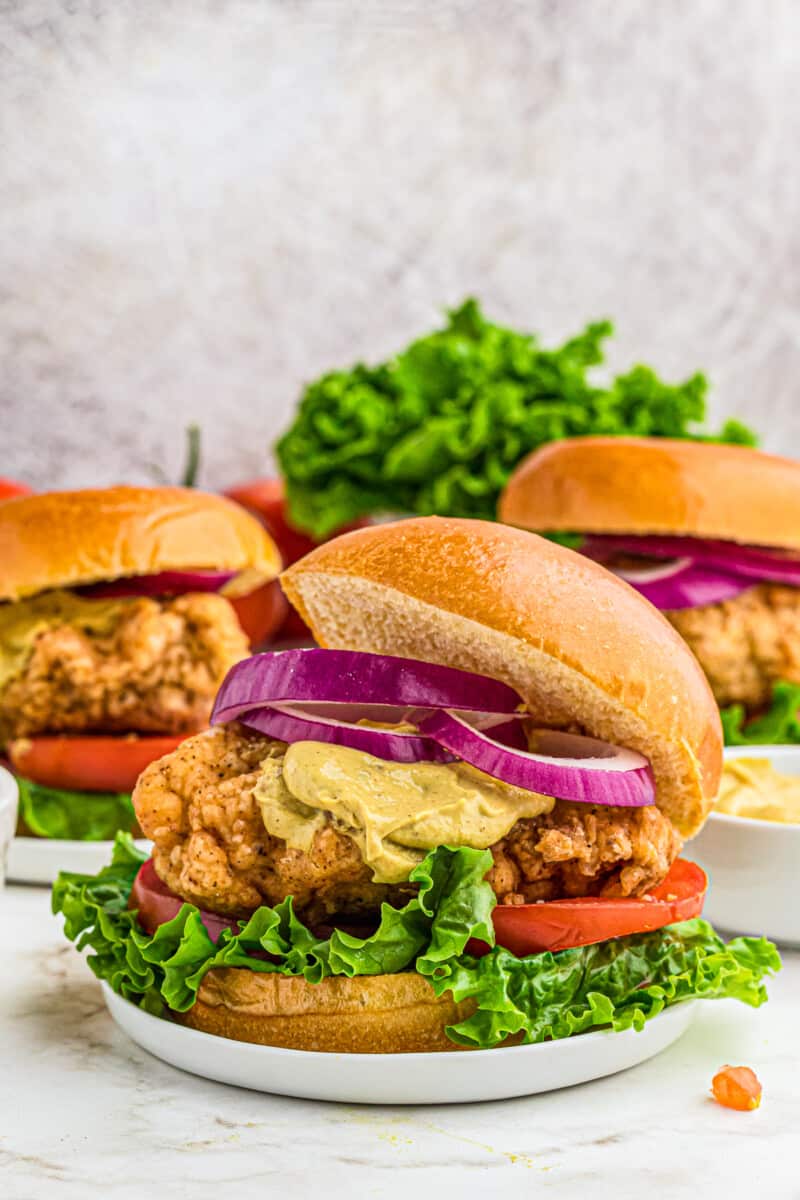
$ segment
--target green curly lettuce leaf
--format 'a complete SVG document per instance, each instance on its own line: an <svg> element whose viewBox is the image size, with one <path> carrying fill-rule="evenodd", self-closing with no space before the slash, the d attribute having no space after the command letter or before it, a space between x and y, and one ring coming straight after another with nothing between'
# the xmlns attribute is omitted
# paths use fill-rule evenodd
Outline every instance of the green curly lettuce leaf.
<svg viewBox="0 0 800 1200"><path fill-rule="evenodd" d="M464 953L472 937L493 945L492 910L496 901L485 875L492 858L487 851L441 847L429 854L410 876L419 891L401 910L384 904L377 932L364 939L337 930L327 939L318 938L299 921L290 898L274 908L262 907L235 932L225 930L214 944L194 906L187 904L152 936L144 932L127 906L135 875L145 858L126 834L118 836L111 865L94 876L61 873L53 891L53 910L64 914L66 936L91 952L89 963L96 976L128 999L157 1015L168 1009L185 1012L194 1003L203 976L212 968L225 966L305 977L312 985L331 975L375 975L414 969L428 978L438 995L450 990L458 1000L473 1000L476 1011L447 1032L459 1044L489 1048L514 1035L527 1042L566 1037L594 1028L638 1029L667 1005L691 998L733 997L756 1007L767 998L762 979L781 966L776 949L764 939L738 938L726 945L704 920L693 920L651 933L560 952L518 958L497 946L481 959Z"/></svg>
<svg viewBox="0 0 800 1200"><path fill-rule="evenodd" d="M23 778L18 778L20 807L19 814L25 828L37 837L86 841L113 840L119 830L129 831L135 827L136 819L130 795L122 793L72 791L47 787Z"/></svg>
<svg viewBox="0 0 800 1200"><path fill-rule="evenodd" d="M498 1045L509 1037L521 1035L525 1043L564 1038L596 1028L641 1029L647 1020L660 1014L665 1007L687 999L732 997L757 1008L767 998L762 977L781 968L777 949L765 939L739 937L725 944L706 921L698 918L651 932L564 951L519 958L498 947L480 960L464 956L446 963L429 977L436 994L451 991L456 1000L472 999L477 1005L476 1012L447 1032L461 1045L486 1048Z"/></svg>
<svg viewBox="0 0 800 1200"><path fill-rule="evenodd" d="M744 707L738 703L722 709L720 714L722 722L725 744L729 746L800 744L800 721L797 716L800 709L800 685L781 680L774 685L769 708L760 716L748 722Z"/></svg>
<svg viewBox="0 0 800 1200"><path fill-rule="evenodd" d="M474 298L448 313L447 326L419 339L386 363L330 372L306 387L293 424L277 443L276 452L285 480L292 523L321 538L365 513L396 512L494 519L498 496L518 461L538 446L553 439L593 434L695 437L754 445L755 435L739 422L729 421L716 436L703 435L698 428L705 418L707 381L700 373L677 385L666 384L649 367L637 366L602 388L591 383L586 372L604 362L604 342L614 331L608 321L591 324L556 350L542 349L535 337L488 322Z"/></svg>
<svg viewBox="0 0 800 1200"><path fill-rule="evenodd" d="M53 911L64 913L66 937L94 953L87 959L94 973L122 995L152 1012L161 1012L164 1006L183 1012L194 1003L203 974L215 967L244 967L260 972L301 975L313 984L332 974L349 976L392 973L411 968L420 953L433 965L461 955L472 936L492 945L494 937L491 914L495 898L484 877L492 862L488 851L440 847L414 869L409 881L419 887L415 896L400 910L384 904L376 932L363 939L337 929L328 939L316 938L296 916L291 897L274 908L264 906L240 924L238 934L225 929L215 945L209 936L195 907L185 903L176 917L148 936L138 925L127 905L135 877L145 858L127 834L117 836L111 865L93 876L61 872L53 890ZM275 962L252 956L267 953Z"/></svg>

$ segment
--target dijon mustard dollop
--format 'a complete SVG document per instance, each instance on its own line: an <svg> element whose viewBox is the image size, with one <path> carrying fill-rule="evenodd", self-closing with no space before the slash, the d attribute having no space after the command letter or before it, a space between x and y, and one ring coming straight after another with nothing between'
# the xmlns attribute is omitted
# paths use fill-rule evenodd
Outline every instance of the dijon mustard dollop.
<svg viewBox="0 0 800 1200"><path fill-rule="evenodd" d="M306 740L287 747L285 755L272 754L264 762L254 791L268 833L285 840L290 847L309 851L316 833L329 821L355 841L377 882L394 883L403 881L428 850L443 844L486 849L507 834L518 819L549 813L555 802L553 798L503 783L460 761L449 764L390 762L350 748Z"/></svg>

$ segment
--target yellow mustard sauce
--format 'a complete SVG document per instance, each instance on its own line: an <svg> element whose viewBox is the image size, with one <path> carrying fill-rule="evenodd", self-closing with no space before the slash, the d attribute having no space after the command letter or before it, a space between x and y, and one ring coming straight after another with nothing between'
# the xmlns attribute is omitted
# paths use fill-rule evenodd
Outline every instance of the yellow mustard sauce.
<svg viewBox="0 0 800 1200"><path fill-rule="evenodd" d="M726 761L714 811L737 816L790 824L800 824L800 777L790 776L778 772L767 758L743 757Z"/></svg>
<svg viewBox="0 0 800 1200"><path fill-rule="evenodd" d="M262 763L260 776L254 791L268 833L285 840L291 848L309 851L315 835L329 820L355 841L378 882L402 882L427 851L443 843L485 849L504 837L519 819L550 812L556 802L551 797L507 785L461 762L446 764L389 762L350 748L310 741L291 744L283 756L272 754Z"/></svg>

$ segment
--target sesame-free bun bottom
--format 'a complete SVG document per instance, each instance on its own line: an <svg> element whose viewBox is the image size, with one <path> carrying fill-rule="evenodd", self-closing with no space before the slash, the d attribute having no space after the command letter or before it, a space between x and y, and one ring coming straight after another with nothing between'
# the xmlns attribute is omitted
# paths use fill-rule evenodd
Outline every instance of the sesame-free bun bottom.
<svg viewBox="0 0 800 1200"><path fill-rule="evenodd" d="M261 524L242 507L223 497L191 489L167 487L153 488L118 486L113 488L41 493L0 503L0 599L13 601L53 588L70 588L113 579L171 571L230 570L241 574L249 589L274 578L280 569L279 551Z"/></svg>
<svg viewBox="0 0 800 1200"><path fill-rule="evenodd" d="M331 976L314 985L299 977L259 973L240 968L217 968L206 974L200 986L197 1001L187 1012L173 1015L180 1024L233 1040L305 1050L344 1053L407 1053L457 1050L461 1048L446 1035L445 1028L465 1018L475 1007L471 1002L455 1003L449 993L438 999L426 979L415 972L360 977Z"/></svg>

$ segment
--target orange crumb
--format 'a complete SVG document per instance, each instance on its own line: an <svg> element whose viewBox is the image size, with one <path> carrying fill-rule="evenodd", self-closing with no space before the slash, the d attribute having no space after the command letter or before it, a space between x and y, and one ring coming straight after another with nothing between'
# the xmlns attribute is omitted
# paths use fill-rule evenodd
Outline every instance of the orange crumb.
<svg viewBox="0 0 800 1200"><path fill-rule="evenodd" d="M762 1085L750 1067L725 1065L713 1078L711 1089L714 1099L722 1106L741 1111L752 1111L759 1107L762 1094Z"/></svg>

